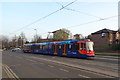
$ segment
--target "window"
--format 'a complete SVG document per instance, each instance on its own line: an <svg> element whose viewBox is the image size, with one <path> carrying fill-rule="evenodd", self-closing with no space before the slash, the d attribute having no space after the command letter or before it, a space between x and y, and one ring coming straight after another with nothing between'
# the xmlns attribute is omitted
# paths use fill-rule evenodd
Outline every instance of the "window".
<svg viewBox="0 0 120 80"><path fill-rule="evenodd" d="M42 50L46 49L45 48L45 45L42 45Z"/></svg>
<svg viewBox="0 0 120 80"><path fill-rule="evenodd" d="M78 44L80 45L80 50L85 50L86 49L86 45L87 44L83 43Z"/></svg>
<svg viewBox="0 0 120 80"><path fill-rule="evenodd" d="M93 50L93 42L86 42L86 50L94 51Z"/></svg>
<svg viewBox="0 0 120 80"><path fill-rule="evenodd" d="M44 49L48 49L48 45L44 45Z"/></svg>
<svg viewBox="0 0 120 80"><path fill-rule="evenodd" d="M50 44L48 46L50 50L52 48L52 44Z"/></svg>
<svg viewBox="0 0 120 80"><path fill-rule="evenodd" d="M57 50L62 50L63 48L63 44L58 44L60 45L56 45Z"/></svg>
<svg viewBox="0 0 120 80"><path fill-rule="evenodd" d="M74 43L73 46L74 51L75 50L79 50L79 45L78 47L79 44L78 43Z"/></svg>
<svg viewBox="0 0 120 80"><path fill-rule="evenodd" d="M63 48L61 47L63 46L59 45L59 49Z"/></svg>
<svg viewBox="0 0 120 80"><path fill-rule="evenodd" d="M67 43L66 48L67 51L72 49L72 44L68 44Z"/></svg>
<svg viewBox="0 0 120 80"><path fill-rule="evenodd" d="M40 49L40 45L35 45L35 49Z"/></svg>
<svg viewBox="0 0 120 80"><path fill-rule="evenodd" d="M71 44L67 45L70 47L67 48L71 49L72 47L72 45Z"/></svg>
<svg viewBox="0 0 120 80"><path fill-rule="evenodd" d="M82 43L80 43L79 46L80 50L82 50Z"/></svg>
<svg viewBox="0 0 120 80"><path fill-rule="evenodd" d="M42 45L40 45L40 49L42 49Z"/></svg>
<svg viewBox="0 0 120 80"><path fill-rule="evenodd" d="M104 33L101 34L102 38L105 38L106 34Z"/></svg>
<svg viewBox="0 0 120 80"><path fill-rule="evenodd" d="M47 49L49 49L49 44L46 45Z"/></svg>

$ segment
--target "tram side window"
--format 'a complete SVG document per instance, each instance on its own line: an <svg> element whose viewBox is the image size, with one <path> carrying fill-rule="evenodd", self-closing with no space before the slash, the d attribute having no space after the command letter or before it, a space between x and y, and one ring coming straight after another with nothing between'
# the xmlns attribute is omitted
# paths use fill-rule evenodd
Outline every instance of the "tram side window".
<svg viewBox="0 0 120 80"><path fill-rule="evenodd" d="M46 49L45 48L45 45L42 45L42 50Z"/></svg>
<svg viewBox="0 0 120 80"><path fill-rule="evenodd" d="M38 44L37 49L40 49L40 45L39 46Z"/></svg>
<svg viewBox="0 0 120 80"><path fill-rule="evenodd" d="M46 45L46 49L49 49L49 45L47 43Z"/></svg>
<svg viewBox="0 0 120 80"><path fill-rule="evenodd" d="M80 50L85 50L86 48L86 44L84 43L80 43Z"/></svg>
<svg viewBox="0 0 120 80"><path fill-rule="evenodd" d="M42 45L40 45L40 49L42 49Z"/></svg>
<svg viewBox="0 0 120 80"><path fill-rule="evenodd" d="M39 49L40 48L38 44L37 46L36 44L35 49Z"/></svg>
<svg viewBox="0 0 120 80"><path fill-rule="evenodd" d="M52 44L49 44L49 49L53 48L52 47Z"/></svg>
<svg viewBox="0 0 120 80"><path fill-rule="evenodd" d="M87 44L83 43L84 46L83 49L86 50L86 45Z"/></svg>
<svg viewBox="0 0 120 80"><path fill-rule="evenodd" d="M52 48L54 51L55 47L52 43Z"/></svg>
<svg viewBox="0 0 120 80"><path fill-rule="evenodd" d="M60 45L58 47L60 51L62 49L62 45Z"/></svg>
<svg viewBox="0 0 120 80"><path fill-rule="evenodd" d="M46 48L49 49L49 44L48 45L47 43Z"/></svg>
<svg viewBox="0 0 120 80"><path fill-rule="evenodd" d="M72 45L70 43L68 48L71 49L72 49Z"/></svg>
<svg viewBox="0 0 120 80"><path fill-rule="evenodd" d="M63 44L59 44L61 45L58 45L58 50L62 50L64 45Z"/></svg>
<svg viewBox="0 0 120 80"><path fill-rule="evenodd" d="M30 47L29 45L27 49L31 50L30 49Z"/></svg>
<svg viewBox="0 0 120 80"><path fill-rule="evenodd" d="M79 44L77 43L72 44L74 45L74 48L73 46L74 50L79 50Z"/></svg>
<svg viewBox="0 0 120 80"><path fill-rule="evenodd" d="M67 50L71 50L72 48L72 44L67 44Z"/></svg>
<svg viewBox="0 0 120 80"><path fill-rule="evenodd" d="M48 49L48 45L44 45L44 49Z"/></svg>
<svg viewBox="0 0 120 80"><path fill-rule="evenodd" d="M43 45L43 50L47 49L47 45Z"/></svg>

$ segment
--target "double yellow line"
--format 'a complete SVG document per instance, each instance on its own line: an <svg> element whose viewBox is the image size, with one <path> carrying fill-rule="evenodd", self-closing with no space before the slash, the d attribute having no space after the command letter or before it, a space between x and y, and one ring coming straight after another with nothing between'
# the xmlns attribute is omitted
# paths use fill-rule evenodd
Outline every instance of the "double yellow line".
<svg viewBox="0 0 120 80"><path fill-rule="evenodd" d="M20 80L18 76L5 64L2 64L3 68L3 69L7 75L9 79L10 78L12 80Z"/></svg>

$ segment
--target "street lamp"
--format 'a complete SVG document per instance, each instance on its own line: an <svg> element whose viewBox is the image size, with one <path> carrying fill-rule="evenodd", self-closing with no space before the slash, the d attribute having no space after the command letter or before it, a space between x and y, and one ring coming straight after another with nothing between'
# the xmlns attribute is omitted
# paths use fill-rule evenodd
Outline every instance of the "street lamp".
<svg viewBox="0 0 120 80"><path fill-rule="evenodd" d="M36 31L36 36L37 34L37 29L33 29Z"/></svg>
<svg viewBox="0 0 120 80"><path fill-rule="evenodd" d="M36 43L38 38L37 35L37 29L33 29L36 31L35 38Z"/></svg>

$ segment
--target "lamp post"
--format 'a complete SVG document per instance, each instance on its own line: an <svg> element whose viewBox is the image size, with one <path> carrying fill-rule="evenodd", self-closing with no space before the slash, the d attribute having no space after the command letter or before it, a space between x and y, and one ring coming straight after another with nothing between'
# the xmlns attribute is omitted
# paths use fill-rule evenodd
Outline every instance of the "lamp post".
<svg viewBox="0 0 120 80"><path fill-rule="evenodd" d="M35 41L36 43L38 38L37 33L37 29L33 29L36 31L35 37Z"/></svg>
<svg viewBox="0 0 120 80"><path fill-rule="evenodd" d="M37 29L33 29L36 31L36 36L37 34Z"/></svg>

